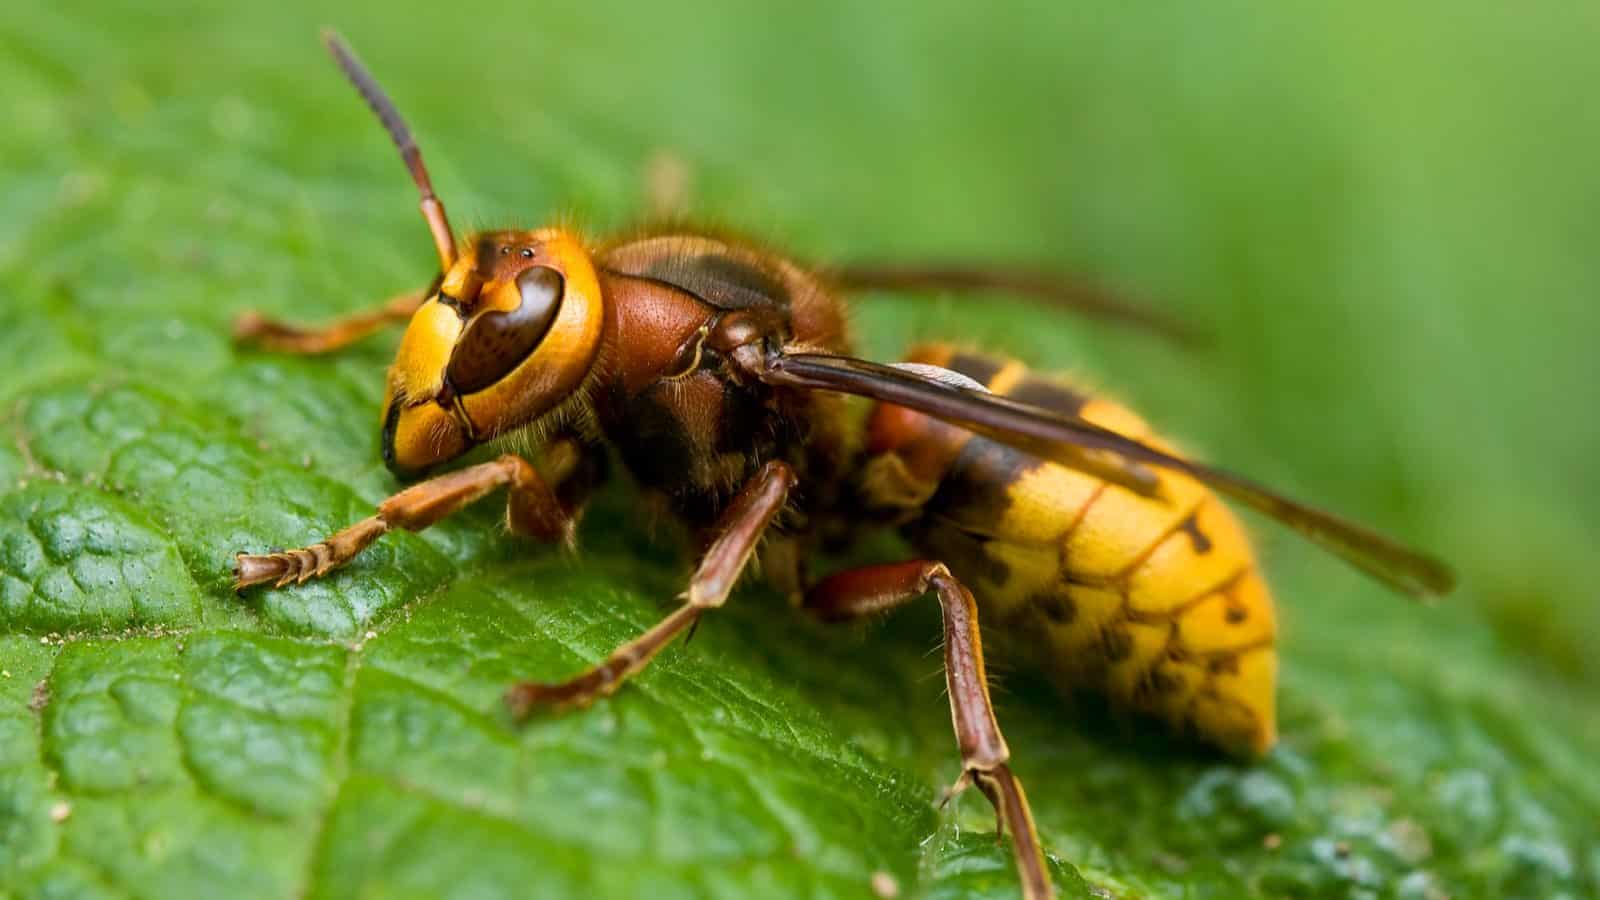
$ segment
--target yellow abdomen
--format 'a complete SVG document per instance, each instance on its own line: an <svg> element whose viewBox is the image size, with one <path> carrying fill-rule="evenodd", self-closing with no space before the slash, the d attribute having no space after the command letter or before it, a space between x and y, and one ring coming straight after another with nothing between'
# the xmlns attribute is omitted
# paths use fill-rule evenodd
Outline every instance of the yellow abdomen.
<svg viewBox="0 0 1600 900"><path fill-rule="evenodd" d="M898 408L881 407L874 412L875 456L869 466L868 493L916 494L919 478L924 484L919 513L906 530L921 551L946 562L981 603L988 630L1003 629L1069 685L1102 691L1118 706L1162 717L1175 729L1237 752L1262 753L1275 743L1275 620L1273 604L1240 523L1211 491L1187 476L1159 470L1156 489L1145 494L1090 471L1052 463ZM1083 395L1065 384L1029 374L1021 364L953 351L943 344L917 348L911 361L953 369L1002 395L1084 418L1158 448L1169 449L1138 416L1118 405Z"/></svg>

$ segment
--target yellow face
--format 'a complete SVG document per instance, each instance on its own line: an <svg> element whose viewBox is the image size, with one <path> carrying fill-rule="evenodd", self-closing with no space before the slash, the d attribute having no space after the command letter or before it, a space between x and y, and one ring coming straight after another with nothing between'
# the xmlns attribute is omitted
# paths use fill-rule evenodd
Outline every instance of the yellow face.
<svg viewBox="0 0 1600 900"><path fill-rule="evenodd" d="M600 289L591 258L576 237L553 228L533 231L492 232L474 236L442 279L438 289L414 314L389 373L384 412L383 451L386 464L398 475L411 475L460 455L475 445L534 422L569 399L589 374L599 350L604 316Z"/></svg>

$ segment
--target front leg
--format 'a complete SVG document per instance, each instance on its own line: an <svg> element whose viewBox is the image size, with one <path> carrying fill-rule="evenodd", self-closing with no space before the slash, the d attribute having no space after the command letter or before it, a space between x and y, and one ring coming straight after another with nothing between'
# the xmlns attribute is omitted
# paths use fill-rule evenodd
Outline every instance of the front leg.
<svg viewBox="0 0 1600 900"><path fill-rule="evenodd" d="M234 338L242 344L255 345L277 352L301 355L316 355L338 350L387 326L407 322L427 298L428 292L412 291L391 298L376 308L348 315L319 327L307 327L263 316L254 310L247 310L236 318L234 325Z"/></svg>
<svg viewBox="0 0 1600 900"><path fill-rule="evenodd" d="M775 461L766 464L746 482L715 526L716 536L704 553L690 582L683 604L642 635L614 650L601 664L568 681L557 684L523 683L512 686L505 699L513 715L522 719L538 706L561 708L583 706L614 692L625 679L643 669L651 659L679 634L692 628L705 611L722 606L764 533L783 507L795 481L795 473L786 463Z"/></svg>
<svg viewBox="0 0 1600 900"><path fill-rule="evenodd" d="M238 553L234 569L236 591L271 581L276 588L322 576L348 562L393 527L419 532L500 488L508 488L507 524L511 531L548 541L571 541L573 532L573 515L536 469L520 456L508 454L494 460L420 482L379 503L377 513L309 547L264 554ZM582 463L580 447L572 441L553 442L545 457L553 481L560 483Z"/></svg>

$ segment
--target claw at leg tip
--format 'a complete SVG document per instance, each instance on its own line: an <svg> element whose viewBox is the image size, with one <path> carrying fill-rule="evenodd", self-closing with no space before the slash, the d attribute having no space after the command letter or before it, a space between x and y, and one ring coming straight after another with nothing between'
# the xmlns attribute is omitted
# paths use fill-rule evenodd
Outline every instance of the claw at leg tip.
<svg viewBox="0 0 1600 900"><path fill-rule="evenodd" d="M954 783L944 790L937 805L937 809L942 810L958 795L972 784L970 771L964 771Z"/></svg>
<svg viewBox="0 0 1600 900"><path fill-rule="evenodd" d="M553 714L589 708L600 695L589 693L576 694L562 689L568 686L533 682L522 682L512 686L504 695L504 701L511 714L519 723L533 716L535 712L542 710Z"/></svg>
<svg viewBox="0 0 1600 900"><path fill-rule="evenodd" d="M531 714L536 702L535 695L535 688L531 685L523 683L514 685L505 692L503 699L508 711L516 723L520 724L526 721Z"/></svg>
<svg viewBox="0 0 1600 900"><path fill-rule="evenodd" d="M232 337L236 342L248 343L257 339L267 330L267 319L255 310L246 310L235 318L232 324Z"/></svg>

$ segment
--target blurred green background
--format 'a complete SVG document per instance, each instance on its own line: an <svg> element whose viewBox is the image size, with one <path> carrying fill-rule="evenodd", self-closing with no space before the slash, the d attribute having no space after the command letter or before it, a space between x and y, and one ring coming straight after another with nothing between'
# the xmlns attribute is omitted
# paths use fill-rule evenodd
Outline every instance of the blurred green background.
<svg viewBox="0 0 1600 900"><path fill-rule="evenodd" d="M426 282L433 260L412 192L383 135L321 54L316 28L339 25L409 117L457 227L573 220L597 233L627 225L644 205L647 162L667 152L688 164L695 213L814 259L1008 260L1062 266L1176 311L1214 336L1198 353L998 298L863 298L854 317L864 350L891 359L917 337L953 337L1082 375L1206 457L1434 549L1460 567L1462 590L1433 610L1406 604L1270 526L1259 529L1283 619L1285 747L1256 769L1224 764L1063 706L1025 673L1008 674L1001 713L1052 853L1089 879L1078 888L1138 896L1592 896L1600 893L1600 784L1590 766L1600 747L1600 595L1592 568L1600 541L1600 425L1596 422L1600 207L1599 8L1591 4L1153 4L1124 9L1062 4L417 4L23 3L0 8L0 344L12 363L0 381L0 423L25 436L65 417L28 401L135 384L157 389L203 438L208 415L262 441L259 459L315 453L314 477L352 485L347 505L297 510L307 523L335 524L392 488L376 465L376 401L392 338L333 361L279 361L231 350L227 323L244 306L322 318ZM955 769L937 685L921 655L933 633L926 610L834 647L752 590L674 667L691 680L699 652L737 658L887 771L911 774L899 798L931 794ZM176 541L206 628L265 630L313 643L399 622L402 587L335 623L260 621L232 605L217 575L229 545L184 544L197 516L177 493L153 500L107 484ZM680 570L656 547L623 535L627 495L615 491L585 535L617 564L643 553L642 575L616 576L628 617L599 631L595 646L647 619ZM911 894L1008 896L1008 858L983 840L900 862ZM0 473L22 493L45 470L88 478L100 473L92 439L33 461L8 433ZM97 633L9 610L0 649L51 671L50 632ZM519 563L466 524L418 541L491 576ZM40 893L64 845L45 837L36 856L0 857L20 896ZM47 716L35 757L58 770ZM959 822L985 831L989 814L969 800ZM114 871L99 880L132 895L154 895ZM691 879L664 893L719 893ZM343 896L315 878L295 890Z"/></svg>

